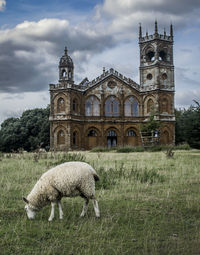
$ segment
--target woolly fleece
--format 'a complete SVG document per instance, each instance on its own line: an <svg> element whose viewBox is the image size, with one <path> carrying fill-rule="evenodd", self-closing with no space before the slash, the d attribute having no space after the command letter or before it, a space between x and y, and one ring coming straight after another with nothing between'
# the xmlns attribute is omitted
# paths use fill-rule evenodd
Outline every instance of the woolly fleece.
<svg viewBox="0 0 200 255"><path fill-rule="evenodd" d="M90 199L94 198L95 194L95 180L98 180L99 178L95 171L89 164L82 162L66 162L51 169L44 173L37 182L30 193L27 198L31 207L36 210L41 208L51 202L57 201L64 197L82 196Z"/></svg>

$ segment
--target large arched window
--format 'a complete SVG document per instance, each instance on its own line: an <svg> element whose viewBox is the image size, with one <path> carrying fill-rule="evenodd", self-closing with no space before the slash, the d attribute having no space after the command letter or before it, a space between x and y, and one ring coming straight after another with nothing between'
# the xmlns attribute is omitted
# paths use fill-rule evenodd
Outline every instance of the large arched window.
<svg viewBox="0 0 200 255"><path fill-rule="evenodd" d="M105 115L108 116L119 116L119 102L116 97L112 96L108 98L105 103Z"/></svg>
<svg viewBox="0 0 200 255"><path fill-rule="evenodd" d="M100 114L100 104L98 99L94 96L90 96L86 101L85 106L85 112L86 116L99 116Z"/></svg>
<svg viewBox="0 0 200 255"><path fill-rule="evenodd" d="M57 102L57 112L60 113L65 111L65 102L63 98L61 97L60 97Z"/></svg>
<svg viewBox="0 0 200 255"><path fill-rule="evenodd" d="M138 102L135 98L131 96L131 97L128 98L125 102L125 116L138 116Z"/></svg>
<svg viewBox="0 0 200 255"><path fill-rule="evenodd" d="M60 145L65 144L65 135L63 130L59 130L61 131L58 131L57 136L57 144Z"/></svg>
<svg viewBox="0 0 200 255"><path fill-rule="evenodd" d="M152 99L149 99L147 103L147 113L149 113L153 111L154 109L154 103Z"/></svg>

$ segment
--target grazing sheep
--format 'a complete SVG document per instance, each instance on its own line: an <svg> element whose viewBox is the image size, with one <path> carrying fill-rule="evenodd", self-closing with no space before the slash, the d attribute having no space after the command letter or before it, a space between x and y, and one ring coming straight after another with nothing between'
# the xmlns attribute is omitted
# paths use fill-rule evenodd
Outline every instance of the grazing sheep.
<svg viewBox="0 0 200 255"><path fill-rule="evenodd" d="M26 203L25 208L27 215L29 219L34 219L37 211L49 203L51 203L51 212L50 216L48 220L52 221L54 217L54 208L57 202L59 209L59 218L63 220L63 213L60 201L62 197L69 197L80 196L84 198L84 204L83 209L80 216L82 217L85 216L88 207L89 199L92 199L93 204L96 217L100 217L100 213L98 203L95 199L95 181L99 180L99 178L95 171L89 164L82 162L68 162L57 166L49 170L41 176L30 193L27 198L22 197Z"/></svg>

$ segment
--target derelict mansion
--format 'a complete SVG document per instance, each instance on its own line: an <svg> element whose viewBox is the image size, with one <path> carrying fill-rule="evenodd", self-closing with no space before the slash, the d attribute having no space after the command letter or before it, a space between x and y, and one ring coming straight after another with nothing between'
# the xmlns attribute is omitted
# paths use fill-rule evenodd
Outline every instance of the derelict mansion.
<svg viewBox="0 0 200 255"><path fill-rule="evenodd" d="M107 70L104 69L102 74L94 80L90 81L86 78L79 84L74 84L74 64L66 49L59 63L59 79L58 84L50 84L50 144L51 150L90 149L95 147L130 146L141 146L142 142L140 130L141 124L146 122L152 110L155 112L155 119L161 123L160 132L160 144L174 144L175 136L174 94L174 76L173 53L173 28L171 24L169 34L158 34L157 22L155 22L155 29L154 34L142 36L142 28L140 24L139 31L140 67L140 84L138 84L131 79L124 76L113 69Z"/></svg>

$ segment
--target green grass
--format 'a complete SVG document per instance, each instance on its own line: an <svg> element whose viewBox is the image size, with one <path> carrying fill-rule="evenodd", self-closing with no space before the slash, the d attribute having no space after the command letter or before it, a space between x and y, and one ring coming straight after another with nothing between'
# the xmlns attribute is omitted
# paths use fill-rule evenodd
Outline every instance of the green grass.
<svg viewBox="0 0 200 255"><path fill-rule="evenodd" d="M185 151L176 149L173 158L167 158L165 152L135 152L131 153L101 152L92 153L86 152L74 153L42 154L36 159L33 153L21 154L1 154L0 169L0 185L1 189L0 202L0 254L7 255L23 254L76 255L125 254L129 255L136 254L177 254L184 255L200 253L200 191L199 187L200 181L200 151L196 150ZM25 214L22 196L27 195L41 174L54 165L70 160L80 160L85 161L93 165L100 177L96 193L101 212L101 218L96 220L91 203L87 216L83 219L79 217L83 202L81 198L62 198L64 217L63 221L59 221L57 209L55 220L49 224L50 206L44 207L36 216L34 221L28 220Z"/></svg>

